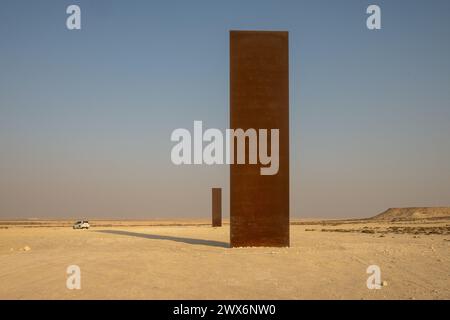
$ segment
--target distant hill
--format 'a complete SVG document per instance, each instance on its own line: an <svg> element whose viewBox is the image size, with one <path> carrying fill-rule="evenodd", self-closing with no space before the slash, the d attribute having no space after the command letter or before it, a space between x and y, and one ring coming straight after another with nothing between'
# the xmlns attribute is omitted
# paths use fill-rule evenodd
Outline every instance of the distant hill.
<svg viewBox="0 0 450 320"><path fill-rule="evenodd" d="M391 208L387 210L382 213L371 218L375 220L391 220L389 221L398 220L410 220L431 219L450 218L450 207L412 207L410 208Z"/></svg>

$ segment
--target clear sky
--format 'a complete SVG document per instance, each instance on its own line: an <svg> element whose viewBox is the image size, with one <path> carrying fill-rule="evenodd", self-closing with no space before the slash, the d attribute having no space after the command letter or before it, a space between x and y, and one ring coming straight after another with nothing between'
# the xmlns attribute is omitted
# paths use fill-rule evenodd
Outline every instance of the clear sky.
<svg viewBox="0 0 450 320"><path fill-rule="evenodd" d="M177 128L192 128L193 120L202 120L205 126L226 129L229 121L229 30L289 30L290 52L291 197L291 217L368 217L390 207L413 206L450 206L450 1L380 1L349 0L311 1L233 1L148 1L100 0L90 1L42 0L38 1L2 0L0 4L0 218L48 217L139 218L210 217L210 187L224 187L224 212L228 215L228 168L224 166L174 166L170 159L170 133ZM71 4L80 5L82 12L82 31L69 31L66 27L66 7ZM366 7L377 3L382 9L382 30L372 32L366 28Z"/></svg>

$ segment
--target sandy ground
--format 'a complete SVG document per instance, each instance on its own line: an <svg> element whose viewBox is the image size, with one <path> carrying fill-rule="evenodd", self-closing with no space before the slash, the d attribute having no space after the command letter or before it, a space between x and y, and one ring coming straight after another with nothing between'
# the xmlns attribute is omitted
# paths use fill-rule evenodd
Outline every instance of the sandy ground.
<svg viewBox="0 0 450 320"><path fill-rule="evenodd" d="M310 222L291 226L291 248L228 248L229 238L229 227L213 228L203 225L193 226L127 226L103 227L99 225L88 230L73 230L68 227L40 227L30 228L9 226L0 229L0 299L450 299L450 246L449 221L442 221L431 224L410 226L403 225L406 229L389 229L392 225L369 223L322 224ZM381 269L381 276L386 285L379 290L369 290L366 285L368 265L377 264ZM81 269L81 290L66 289L66 268L70 265L78 265ZM442 233L428 232L428 227L442 229ZM29 246L31 250L23 251L24 246Z"/></svg>

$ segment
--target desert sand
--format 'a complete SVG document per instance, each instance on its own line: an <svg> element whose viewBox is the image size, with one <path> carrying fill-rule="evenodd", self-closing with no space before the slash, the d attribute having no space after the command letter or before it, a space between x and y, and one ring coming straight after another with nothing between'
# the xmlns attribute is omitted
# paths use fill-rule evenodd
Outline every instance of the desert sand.
<svg viewBox="0 0 450 320"><path fill-rule="evenodd" d="M91 221L93 227L88 230L72 230L70 221L13 221L0 223L0 299L450 299L450 219L444 218L420 221L349 220L343 221L293 221L291 227L291 248L229 248L229 225L212 229L207 221L183 221L176 223L172 221L134 222L128 221ZM378 290L369 290L366 285L368 265L380 266L384 286ZM81 269L81 290L66 289L66 267L77 264Z"/></svg>

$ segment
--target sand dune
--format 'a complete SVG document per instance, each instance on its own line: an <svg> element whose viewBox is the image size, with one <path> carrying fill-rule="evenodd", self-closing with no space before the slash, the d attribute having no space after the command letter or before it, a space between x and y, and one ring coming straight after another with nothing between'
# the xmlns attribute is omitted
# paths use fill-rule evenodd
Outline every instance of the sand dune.
<svg viewBox="0 0 450 320"><path fill-rule="evenodd" d="M391 208L380 214L372 218L376 220L390 220L394 221L399 220L408 220L427 219L446 218L450 218L450 207L411 207L409 208Z"/></svg>

